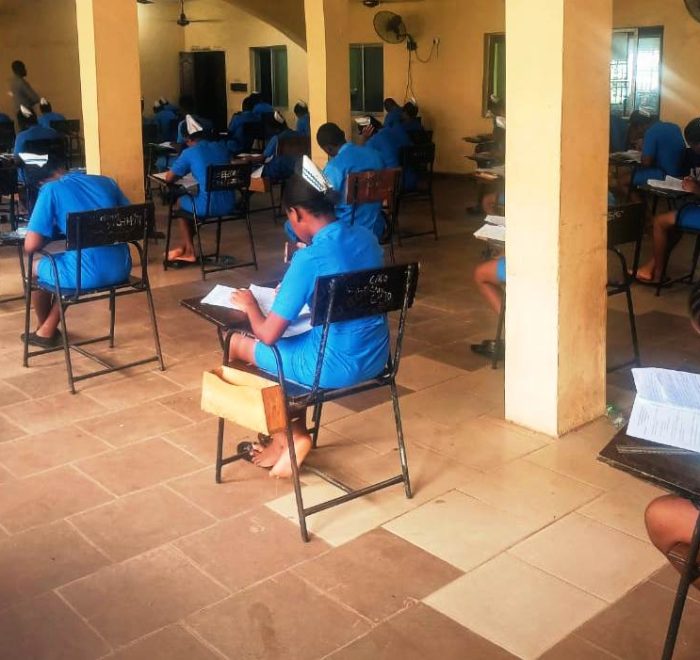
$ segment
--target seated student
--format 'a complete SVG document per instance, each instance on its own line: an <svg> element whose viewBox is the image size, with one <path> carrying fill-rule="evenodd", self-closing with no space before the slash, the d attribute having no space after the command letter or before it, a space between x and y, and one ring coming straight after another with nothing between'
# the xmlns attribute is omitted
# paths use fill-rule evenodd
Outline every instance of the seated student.
<svg viewBox="0 0 700 660"><path fill-rule="evenodd" d="M178 117L181 113L180 109L175 105L171 103L164 97L160 97L157 102L157 103L161 109L166 110L172 112Z"/></svg>
<svg viewBox="0 0 700 660"><path fill-rule="evenodd" d="M320 147L328 154L330 158L324 170L324 174L329 181L332 187L342 195L344 191L348 174L382 169L386 166L381 156L377 151L348 142L344 133L340 127L333 123L326 123L320 127L317 133L317 141ZM382 237L385 227L385 220L381 210L381 203L357 205L354 217L354 223L362 226L373 232L378 239ZM338 221L349 224L353 217L353 206L342 201L336 205L336 214Z"/></svg>
<svg viewBox="0 0 700 660"><path fill-rule="evenodd" d="M384 127L395 127L400 125L403 120L403 111L393 98L389 97L384 100L384 107L386 114L384 122Z"/></svg>
<svg viewBox="0 0 700 660"><path fill-rule="evenodd" d="M653 500L648 506L645 513L645 523L649 537L654 546L662 552L667 557L676 545L681 544L690 545L699 514L698 509L690 500L674 495L663 495ZM674 567L679 568L673 561Z"/></svg>
<svg viewBox="0 0 700 660"><path fill-rule="evenodd" d="M208 137L213 137L213 122L195 113L195 102L193 97L189 95L182 95L179 100L181 110L186 115L190 115L202 126ZM178 123L177 136L177 143L184 145L187 135L187 122L184 118Z"/></svg>
<svg viewBox="0 0 700 660"><path fill-rule="evenodd" d="M250 152L253 146L253 140L248 137L245 128L246 124L260 122L260 117L253 112L255 98L252 95L245 98L242 103L242 110L232 116L231 120L228 127L229 137L227 142L227 146L232 155Z"/></svg>
<svg viewBox="0 0 700 660"><path fill-rule="evenodd" d="M700 229L700 205L696 202L691 202L684 205L679 209L668 211L657 215L653 220L652 245L652 257L643 265L638 268L637 275L637 280L644 283L657 283L661 277L661 273L669 242L669 237L676 241L680 238L679 234L671 236L676 228L683 228ZM682 173L688 175L683 181L683 189L695 195L700 195L700 182L698 178L700 174L700 118L695 118L689 122L684 131L685 138L688 143L689 148L683 158Z"/></svg>
<svg viewBox="0 0 700 660"><path fill-rule="evenodd" d="M29 221L24 246L25 253L35 253L56 237L65 234L68 213L129 205L129 201L122 192L115 181L107 177L76 172L66 172L61 163L50 159L41 172L43 183ZM123 244L84 249L81 254L81 288L86 289L103 287L122 282L128 277L131 270L131 258L128 246ZM51 292L36 290L31 296L37 319L37 329L29 334L29 343L44 348L54 347L62 341L58 326L60 318L58 304L53 304ZM54 255L58 272L59 283L62 288L75 288L77 284L77 251L70 251ZM49 258L34 258L33 273L41 284L53 286L56 282Z"/></svg>
<svg viewBox="0 0 700 660"><path fill-rule="evenodd" d="M382 251L372 233L358 225L351 226L335 220L334 211L338 196L308 157L304 157L304 175L292 175L285 189L283 203L295 234L308 246L295 252L289 268L282 281L270 314L265 318L250 291L240 289L232 295L232 301L248 315L255 339L241 335L234 335L228 357L251 363L270 373L277 373L275 358L269 345L275 344L281 353L285 379L309 386L313 384L323 326L318 326L296 337L281 338L288 325L296 319L305 304L311 305L317 277L379 267L383 265ZM347 387L376 376L385 367L389 354L389 331L385 315L331 324L320 382L321 387ZM287 477L292 474L285 433L274 434L272 444L256 453L253 460L258 466L271 468L271 476ZM311 439L306 428L306 413L302 413L292 421L293 435L297 460L300 465L311 449Z"/></svg>
<svg viewBox="0 0 700 660"><path fill-rule="evenodd" d="M378 121L370 116L370 123L361 133L361 138L367 148L373 149L381 155L386 168L395 168L401 166L401 150L405 147L411 147L413 143L408 134L401 125L390 127L385 126L382 128ZM403 175L403 189L409 191L415 189L417 181L416 173L412 169L404 168Z"/></svg>
<svg viewBox="0 0 700 660"><path fill-rule="evenodd" d="M676 124L661 121L656 118L648 117L648 127L644 134L642 146L642 162L641 167L636 169L632 178L632 184L636 186L643 185L650 179L663 179L668 175L675 177L682 175L682 163L684 152L686 147L681 130Z"/></svg>
<svg viewBox="0 0 700 660"><path fill-rule="evenodd" d="M160 142L175 142L177 139L177 126L178 114L173 110L174 106L161 98L153 107L154 114L153 119L158 126L159 132L159 138Z"/></svg>
<svg viewBox="0 0 700 660"><path fill-rule="evenodd" d="M408 133L424 131L420 117L418 116L419 110L418 106L415 100L411 99L403 106L402 113L402 123L403 129Z"/></svg>
<svg viewBox="0 0 700 660"><path fill-rule="evenodd" d="M42 97L39 102L39 106L42 114L38 119L39 124L47 128L51 128L51 122L56 121L65 121L65 116L59 113L53 111L51 103L46 98Z"/></svg>
<svg viewBox="0 0 700 660"><path fill-rule="evenodd" d="M189 114L186 118L187 128L186 147L174 162L165 176L165 181L172 184L185 175L191 174L198 183L198 192L194 198L188 195L179 198L179 209L191 215L195 210L199 217L205 217L208 211L209 217L225 215L232 212L236 202L234 193L226 191L206 192L207 168L211 165L225 165L230 162L229 153L224 143L209 141L203 127ZM169 262L195 263L196 259L193 241L194 227L190 218L180 217L179 222L181 238L181 245L171 250L167 256Z"/></svg>
<svg viewBox="0 0 700 660"><path fill-rule="evenodd" d="M17 124L20 131L16 134L13 152L15 156L26 151L26 142L37 140L44 140L63 139L63 136L52 128L47 128L38 124L37 118L33 111L25 106L21 106L17 116ZM24 169L20 169L18 175L20 181L24 182L27 180L25 176Z"/></svg>
<svg viewBox="0 0 700 660"><path fill-rule="evenodd" d="M296 117L296 130L299 135L310 137L311 133L310 122L310 116L308 106L305 101L299 100L295 105L293 110Z"/></svg>
<svg viewBox="0 0 700 660"><path fill-rule="evenodd" d="M284 155L278 154L279 141L288 138L301 136L298 132L288 128L286 121L282 115L277 110L274 114L274 121L280 125L280 132L271 137L267 144L263 153L265 160L262 176L277 181L283 181L289 178L294 172L298 158L290 155Z"/></svg>
<svg viewBox="0 0 700 660"><path fill-rule="evenodd" d="M611 153L623 152L630 148L628 145L629 125L629 121L623 117L617 114L610 114L610 140L609 149Z"/></svg>
<svg viewBox="0 0 700 660"><path fill-rule="evenodd" d="M252 96L253 100L253 112L260 117L271 114L275 113L275 108L268 102L264 98L262 94L258 92L253 92Z"/></svg>

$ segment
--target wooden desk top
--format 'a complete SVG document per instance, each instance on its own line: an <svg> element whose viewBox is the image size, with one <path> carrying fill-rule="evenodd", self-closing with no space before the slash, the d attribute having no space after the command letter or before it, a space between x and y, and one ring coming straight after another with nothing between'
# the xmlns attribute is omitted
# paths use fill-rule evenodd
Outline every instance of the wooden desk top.
<svg viewBox="0 0 700 660"><path fill-rule="evenodd" d="M201 301L203 296L198 296L193 298L184 299L180 301L181 305L213 324L220 330L225 331L239 330L242 332L250 332L250 326L247 315L240 311L214 305L204 304Z"/></svg>
<svg viewBox="0 0 700 660"><path fill-rule="evenodd" d="M643 184L636 187L639 189L649 194L665 198L676 199L694 196L690 192L674 190L663 189L650 186L647 184Z"/></svg>
<svg viewBox="0 0 700 660"><path fill-rule="evenodd" d="M691 452L675 453L647 453L620 451L618 447L640 450L650 450L664 448L663 445L631 437L626 434L626 429L622 429L599 454L598 460L632 475L691 500L700 502L700 453Z"/></svg>

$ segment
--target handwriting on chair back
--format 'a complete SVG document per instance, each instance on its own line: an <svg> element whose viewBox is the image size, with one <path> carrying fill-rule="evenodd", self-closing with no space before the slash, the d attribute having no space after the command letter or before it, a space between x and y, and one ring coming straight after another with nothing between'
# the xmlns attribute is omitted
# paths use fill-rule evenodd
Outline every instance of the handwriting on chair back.
<svg viewBox="0 0 700 660"><path fill-rule="evenodd" d="M208 167L207 174L207 184L206 188L208 192L223 191L232 191L249 188L250 183L252 168L250 164L246 163L245 164L229 165L213 165Z"/></svg>
<svg viewBox="0 0 700 660"><path fill-rule="evenodd" d="M154 212L153 204L148 203L69 214L67 219L66 238L66 250L73 250L144 240Z"/></svg>

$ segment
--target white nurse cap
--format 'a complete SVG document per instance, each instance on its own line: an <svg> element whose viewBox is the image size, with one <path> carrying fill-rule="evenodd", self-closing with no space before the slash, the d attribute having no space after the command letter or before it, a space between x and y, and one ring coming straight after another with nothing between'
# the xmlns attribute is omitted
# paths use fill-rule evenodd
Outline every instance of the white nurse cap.
<svg viewBox="0 0 700 660"><path fill-rule="evenodd" d="M285 119L281 113L279 111L275 110L274 115L274 119L277 123L281 124L285 124Z"/></svg>
<svg viewBox="0 0 700 660"><path fill-rule="evenodd" d="M203 131L203 127L196 121L192 115L188 114L185 119L186 121L187 132L190 136L194 134L199 133Z"/></svg>
<svg viewBox="0 0 700 660"><path fill-rule="evenodd" d="M322 172L310 158L304 154L302 162L302 178L317 191L321 193L326 193L332 188L331 184Z"/></svg>
<svg viewBox="0 0 700 660"><path fill-rule="evenodd" d="M301 107L302 108L308 108L308 107L307 103L303 100L299 99L298 101L297 99L296 105Z"/></svg>
<svg viewBox="0 0 700 660"><path fill-rule="evenodd" d="M20 111L22 115L26 118L30 118L35 115L34 114L32 110L26 106L22 104L21 106L20 104Z"/></svg>
<svg viewBox="0 0 700 660"><path fill-rule="evenodd" d="M40 102L39 101L40 106L45 106L49 105L49 101L44 97L41 97Z"/></svg>

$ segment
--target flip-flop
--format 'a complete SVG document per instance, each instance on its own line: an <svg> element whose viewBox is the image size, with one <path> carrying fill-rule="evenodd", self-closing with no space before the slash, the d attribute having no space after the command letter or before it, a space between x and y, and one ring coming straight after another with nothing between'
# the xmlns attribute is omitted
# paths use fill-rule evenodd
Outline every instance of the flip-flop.
<svg viewBox="0 0 700 660"><path fill-rule="evenodd" d="M253 444L248 441L243 441L237 445L237 453L241 458L241 459L251 463L253 462L253 457L254 453Z"/></svg>

